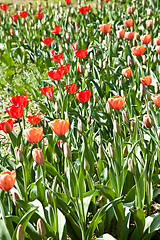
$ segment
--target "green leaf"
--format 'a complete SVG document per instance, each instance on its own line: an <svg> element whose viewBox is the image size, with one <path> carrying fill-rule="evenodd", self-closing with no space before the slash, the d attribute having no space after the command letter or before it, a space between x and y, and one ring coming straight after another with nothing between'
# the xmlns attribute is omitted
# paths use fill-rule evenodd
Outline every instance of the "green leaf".
<svg viewBox="0 0 160 240"><path fill-rule="evenodd" d="M109 234L105 234L97 238L95 239L97 240L116 240L116 238L115 238Z"/></svg>
<svg viewBox="0 0 160 240"><path fill-rule="evenodd" d="M136 224L139 234L140 238L141 237L143 236L143 232L145 224L145 214L143 210L144 209L142 209L138 208L140 209L135 209L133 213L133 216L135 220Z"/></svg>
<svg viewBox="0 0 160 240"><path fill-rule="evenodd" d="M13 57L9 57L11 56L7 53L4 53L1 57L1 61L5 63L6 65L12 67L14 64L14 62L12 58Z"/></svg>

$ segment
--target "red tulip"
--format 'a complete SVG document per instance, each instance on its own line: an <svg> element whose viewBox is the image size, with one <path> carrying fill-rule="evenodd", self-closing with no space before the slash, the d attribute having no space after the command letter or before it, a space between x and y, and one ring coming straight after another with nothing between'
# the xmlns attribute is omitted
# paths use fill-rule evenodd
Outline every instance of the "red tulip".
<svg viewBox="0 0 160 240"><path fill-rule="evenodd" d="M143 77L139 80L141 80L142 84L146 85L150 85L152 82L152 77L149 75L145 76L147 77Z"/></svg>
<svg viewBox="0 0 160 240"><path fill-rule="evenodd" d="M68 90L69 94L72 94L76 92L77 88L77 87L76 83L72 83L74 84L67 85L65 86L65 90Z"/></svg>
<svg viewBox="0 0 160 240"><path fill-rule="evenodd" d="M136 32L125 32L125 39L130 41L134 39L135 33Z"/></svg>
<svg viewBox="0 0 160 240"><path fill-rule="evenodd" d="M119 109L123 108L123 107L125 103L125 96L122 97L118 96L114 96L113 98L109 98L108 101L108 102L112 108L119 110Z"/></svg>
<svg viewBox="0 0 160 240"><path fill-rule="evenodd" d="M75 51L79 49L79 48L77 43L73 43L72 45L72 49Z"/></svg>
<svg viewBox="0 0 160 240"><path fill-rule="evenodd" d="M86 48L82 50L75 51L76 56L79 58L85 58L87 55L88 49Z"/></svg>
<svg viewBox="0 0 160 240"><path fill-rule="evenodd" d="M152 126L151 121L150 123L150 118L152 118L151 114L150 117L148 115L144 115L143 118L143 123L146 128L151 128Z"/></svg>
<svg viewBox="0 0 160 240"><path fill-rule="evenodd" d="M1 172L0 175L0 189L5 190L3 191L8 191L13 188L15 183L16 177L16 171L11 171L13 172L7 171L3 171L5 172Z"/></svg>
<svg viewBox="0 0 160 240"><path fill-rule="evenodd" d="M24 12L20 12L19 15L21 18L26 18L27 16L27 11L22 11Z"/></svg>
<svg viewBox="0 0 160 240"><path fill-rule="evenodd" d="M43 19L43 12L39 12L37 13L36 13L35 17L38 17L36 18L40 20Z"/></svg>
<svg viewBox="0 0 160 240"><path fill-rule="evenodd" d="M90 99L91 95L91 91L89 90L84 91L86 92L80 91L82 92L75 93L76 99L81 102L84 103L84 102L88 102Z"/></svg>
<svg viewBox="0 0 160 240"><path fill-rule="evenodd" d="M63 68L59 69L57 69L53 70L55 71L51 70L48 72L48 76L52 78L54 80L59 80L64 76L65 72L64 68L62 69Z"/></svg>
<svg viewBox="0 0 160 240"><path fill-rule="evenodd" d="M51 45L52 41L53 41L52 37L49 37L45 39L42 39L42 42L46 45Z"/></svg>
<svg viewBox="0 0 160 240"><path fill-rule="evenodd" d="M136 56L142 56L143 55L145 51L145 47L142 45L143 46L138 46L134 47L131 49L132 53Z"/></svg>
<svg viewBox="0 0 160 240"><path fill-rule="evenodd" d="M54 28L54 30L51 26L51 32L54 34L59 34L62 29L59 25Z"/></svg>
<svg viewBox="0 0 160 240"><path fill-rule="evenodd" d="M128 7L127 9L127 13L130 14L132 14L134 9L134 7Z"/></svg>
<svg viewBox="0 0 160 240"><path fill-rule="evenodd" d="M62 52L61 54L55 55L52 56L52 60L56 62L56 63L60 63L62 59L63 61L64 57L64 54Z"/></svg>
<svg viewBox="0 0 160 240"><path fill-rule="evenodd" d="M9 106L11 107L6 108L7 112L11 117L16 119L22 117L23 115L24 110L24 106L22 105L16 105L18 106L14 105Z"/></svg>
<svg viewBox="0 0 160 240"><path fill-rule="evenodd" d="M111 29L111 25L112 24L109 23L100 25L99 26L98 32L99 31L105 34L109 33Z"/></svg>
<svg viewBox="0 0 160 240"><path fill-rule="evenodd" d="M126 68L122 70L122 73L125 78L130 78L132 74L132 72L131 68Z"/></svg>
<svg viewBox="0 0 160 240"><path fill-rule="evenodd" d="M43 136L43 129L41 126L40 128L38 127L36 128L30 128L25 130L24 132L28 141L28 142L32 143L36 143L40 142Z"/></svg>
<svg viewBox="0 0 160 240"><path fill-rule="evenodd" d="M123 22L125 27L129 28L133 26L133 19L129 19L127 20L126 20Z"/></svg>
<svg viewBox="0 0 160 240"><path fill-rule="evenodd" d="M65 64L67 65L60 65L58 68L58 70L64 71L64 74L67 74L68 73L70 68L70 64Z"/></svg>
<svg viewBox="0 0 160 240"><path fill-rule="evenodd" d="M43 95L44 94L46 97L48 92L52 92L52 94L54 94L53 89L53 85L45 87L41 87L40 89Z"/></svg>
<svg viewBox="0 0 160 240"><path fill-rule="evenodd" d="M15 15L11 15L12 22L13 21L17 21L18 19L18 14L13 14Z"/></svg>
<svg viewBox="0 0 160 240"><path fill-rule="evenodd" d="M145 35L141 37L141 41L145 44L149 44L151 41L151 34L147 35Z"/></svg>
<svg viewBox="0 0 160 240"><path fill-rule="evenodd" d="M31 115L27 116L28 120L28 122L29 122L33 125L37 124L43 119L39 116L41 115L39 113L35 115Z"/></svg>
<svg viewBox="0 0 160 240"><path fill-rule="evenodd" d="M154 37L154 44L157 45L155 46L160 45L160 37L156 37L155 39Z"/></svg>
<svg viewBox="0 0 160 240"><path fill-rule="evenodd" d="M56 135L63 135L68 131L69 127L69 118L68 118L64 120L60 119L55 120L49 124L51 128L54 132Z"/></svg>
<svg viewBox="0 0 160 240"><path fill-rule="evenodd" d="M65 1L68 6L71 2L71 0L65 0Z"/></svg>
<svg viewBox="0 0 160 240"><path fill-rule="evenodd" d="M91 5L87 5L89 6L84 6L78 9L80 10L77 12L83 13L81 14L86 14L87 12L91 10Z"/></svg>
<svg viewBox="0 0 160 240"><path fill-rule="evenodd" d="M125 30L121 29L122 30L116 31L116 34L119 39L123 39L125 36Z"/></svg>
<svg viewBox="0 0 160 240"><path fill-rule="evenodd" d="M0 122L0 130L5 131L3 132L8 133L12 131L13 129L13 120L11 119L8 120L3 122Z"/></svg>
<svg viewBox="0 0 160 240"><path fill-rule="evenodd" d="M160 107L160 94L156 94L152 96L152 99L154 103L157 107Z"/></svg>
<svg viewBox="0 0 160 240"><path fill-rule="evenodd" d="M0 7L1 10L6 11L8 10L8 4L1 4Z"/></svg>
<svg viewBox="0 0 160 240"><path fill-rule="evenodd" d="M62 151L63 144L63 140L61 138L58 142L58 146Z"/></svg>
<svg viewBox="0 0 160 240"><path fill-rule="evenodd" d="M15 97L12 96L10 99L10 101L13 105L17 106L21 106L19 105L26 107L26 106L28 103L29 102L33 100L29 99L30 100L26 99L29 97L25 94L24 95L20 95Z"/></svg>

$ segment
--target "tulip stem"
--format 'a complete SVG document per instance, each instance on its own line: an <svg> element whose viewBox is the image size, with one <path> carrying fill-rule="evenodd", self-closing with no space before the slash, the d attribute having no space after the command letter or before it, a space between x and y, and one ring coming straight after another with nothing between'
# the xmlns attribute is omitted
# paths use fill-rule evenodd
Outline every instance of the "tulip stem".
<svg viewBox="0 0 160 240"><path fill-rule="evenodd" d="M10 196L9 191L7 191L8 199L9 212L10 216L12 214L11 209L11 200Z"/></svg>

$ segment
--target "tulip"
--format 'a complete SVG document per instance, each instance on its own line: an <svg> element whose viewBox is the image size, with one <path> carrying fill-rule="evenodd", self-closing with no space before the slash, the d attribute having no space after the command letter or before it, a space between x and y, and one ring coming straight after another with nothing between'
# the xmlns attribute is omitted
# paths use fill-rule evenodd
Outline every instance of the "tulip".
<svg viewBox="0 0 160 240"><path fill-rule="evenodd" d="M118 120L114 120L113 124L113 128L116 133L120 134L121 133L121 129L117 121Z"/></svg>
<svg viewBox="0 0 160 240"><path fill-rule="evenodd" d="M135 123L132 119L131 124L131 131L134 132L135 127Z"/></svg>
<svg viewBox="0 0 160 240"><path fill-rule="evenodd" d="M84 160L84 169L89 172L90 168L90 165L87 159L85 157Z"/></svg>
<svg viewBox="0 0 160 240"><path fill-rule="evenodd" d="M128 54L127 58L127 62L128 66L131 66L132 65L132 61L130 56Z"/></svg>
<svg viewBox="0 0 160 240"><path fill-rule="evenodd" d="M109 23L105 24L100 25L98 31L99 31L105 34L109 33L111 29L111 24Z"/></svg>
<svg viewBox="0 0 160 240"><path fill-rule="evenodd" d="M128 7L127 9L127 13L130 14L132 14L134 9L134 7Z"/></svg>
<svg viewBox="0 0 160 240"><path fill-rule="evenodd" d="M141 36L141 41L145 44L149 44L151 41L151 34L147 35Z"/></svg>
<svg viewBox="0 0 160 240"><path fill-rule="evenodd" d="M49 37L45 39L42 39L42 42L46 45L51 45L52 41L53 41L52 37Z"/></svg>
<svg viewBox="0 0 160 240"><path fill-rule="evenodd" d="M53 85L45 87L41 87L40 89L43 95L44 94L46 97L48 92L52 92L52 94L54 94L53 89Z"/></svg>
<svg viewBox="0 0 160 240"><path fill-rule="evenodd" d="M7 171L3 171L5 172L1 172L0 175L0 189L5 190L3 191L8 191L13 188L15 183L16 177L16 171L11 171L13 172Z"/></svg>
<svg viewBox="0 0 160 240"><path fill-rule="evenodd" d="M70 68L70 64L65 64L67 65L60 65L58 68L58 70L63 72L64 70L64 74L67 74L68 73Z"/></svg>
<svg viewBox="0 0 160 240"><path fill-rule="evenodd" d="M87 124L91 124L91 116L89 116L87 120Z"/></svg>
<svg viewBox="0 0 160 240"><path fill-rule="evenodd" d="M71 151L67 142L65 142L63 146L64 156L69 159L70 157L71 159L72 155Z"/></svg>
<svg viewBox="0 0 160 240"><path fill-rule="evenodd" d="M125 158L128 154L128 149L126 145L123 150L123 157Z"/></svg>
<svg viewBox="0 0 160 240"><path fill-rule="evenodd" d="M15 155L18 161L22 163L24 161L24 157L21 151L18 147L15 147L14 152L15 150Z"/></svg>
<svg viewBox="0 0 160 240"><path fill-rule="evenodd" d="M156 37L155 39L154 37L154 44L157 45L155 46L160 45L160 37Z"/></svg>
<svg viewBox="0 0 160 240"><path fill-rule="evenodd" d="M134 39L135 33L136 32L125 32L125 39L130 41Z"/></svg>
<svg viewBox="0 0 160 240"><path fill-rule="evenodd" d="M142 83L142 84L146 85L150 85L152 82L152 77L149 75L148 75L145 77L140 78L140 79Z"/></svg>
<svg viewBox="0 0 160 240"><path fill-rule="evenodd" d="M152 20L147 20L145 23L148 28L152 28Z"/></svg>
<svg viewBox="0 0 160 240"><path fill-rule="evenodd" d="M55 103L55 112L58 113L60 112L60 107L57 101Z"/></svg>
<svg viewBox="0 0 160 240"><path fill-rule="evenodd" d="M129 158L128 163L128 169L131 173L136 174L136 167L133 160L131 159L133 158Z"/></svg>
<svg viewBox="0 0 160 240"><path fill-rule="evenodd" d="M79 49L79 48L77 43L73 43L72 45L72 49L75 51Z"/></svg>
<svg viewBox="0 0 160 240"><path fill-rule="evenodd" d="M1 3L0 8L2 11L7 11L8 9L8 4L2 4Z"/></svg>
<svg viewBox="0 0 160 240"><path fill-rule="evenodd" d="M108 150L110 158L113 158L111 159L116 160L116 153L112 144L109 142L108 145Z"/></svg>
<svg viewBox="0 0 160 240"><path fill-rule="evenodd" d="M146 90L144 84L140 84L140 92L142 96L145 96L146 94Z"/></svg>
<svg viewBox="0 0 160 240"><path fill-rule="evenodd" d="M104 160L105 160L105 154L102 146L100 144L98 150L98 155L99 159Z"/></svg>
<svg viewBox="0 0 160 240"><path fill-rule="evenodd" d="M80 118L78 121L78 124L77 129L79 133L83 133L84 131L83 123L82 122Z"/></svg>
<svg viewBox="0 0 160 240"><path fill-rule="evenodd" d="M17 106L13 105L9 106L11 107L6 108L6 110L10 117L11 115L11 117L16 119L22 117L23 115L24 110L24 106L22 105Z"/></svg>
<svg viewBox="0 0 160 240"><path fill-rule="evenodd" d="M84 6L80 8L79 8L78 12L82 13L80 14L85 14L89 11L91 10L91 5L87 5L89 6Z"/></svg>
<svg viewBox="0 0 160 240"><path fill-rule="evenodd" d="M27 116L28 120L28 122L29 122L33 125L37 124L43 119L39 116L41 115L39 113L35 115L31 115Z"/></svg>
<svg viewBox="0 0 160 240"><path fill-rule="evenodd" d="M27 16L27 11L22 11L24 12L20 12L19 15L21 18L26 18Z"/></svg>
<svg viewBox="0 0 160 240"><path fill-rule="evenodd" d="M129 118L126 112L124 111L122 111L122 114L123 122L128 125L129 123Z"/></svg>
<svg viewBox="0 0 160 240"><path fill-rule="evenodd" d="M68 118L64 120L59 119L55 120L49 124L51 128L54 132L56 135L63 135L68 131L69 127L69 118Z"/></svg>
<svg viewBox="0 0 160 240"><path fill-rule="evenodd" d="M12 22L13 21L18 21L18 14L13 14L15 15L11 15Z"/></svg>
<svg viewBox="0 0 160 240"><path fill-rule="evenodd" d="M75 93L77 89L77 87L76 83L72 83L74 84L67 85L65 86L65 90L68 90L68 93L71 94Z"/></svg>
<svg viewBox="0 0 160 240"><path fill-rule="evenodd" d="M51 32L54 34L59 34L62 29L59 25L54 28L54 30L51 26Z"/></svg>
<svg viewBox="0 0 160 240"><path fill-rule="evenodd" d="M61 138L58 142L58 145L61 150L62 150L63 142L63 140Z"/></svg>
<svg viewBox="0 0 160 240"><path fill-rule="evenodd" d="M87 56L87 52L88 52L87 48L86 48L82 50L79 50L75 51L75 55L79 58L82 59L80 58L85 58Z"/></svg>
<svg viewBox="0 0 160 240"><path fill-rule="evenodd" d="M17 238L15 239L20 240L25 240L25 235L24 230L22 225L20 224L17 230Z"/></svg>
<svg viewBox="0 0 160 240"><path fill-rule="evenodd" d="M131 49L132 53L136 56L142 56L143 55L145 51L145 47L142 45L143 46L138 46L134 47Z"/></svg>
<svg viewBox="0 0 160 240"><path fill-rule="evenodd" d="M71 0L65 0L65 1L68 6L71 2Z"/></svg>
<svg viewBox="0 0 160 240"><path fill-rule="evenodd" d="M41 20L42 18L43 20L43 12L39 12L34 16L38 18L37 19Z"/></svg>
<svg viewBox="0 0 160 240"><path fill-rule="evenodd" d="M154 103L157 107L160 107L160 94L156 94L152 96L152 99Z"/></svg>
<svg viewBox="0 0 160 240"><path fill-rule="evenodd" d="M45 161L45 159L41 148L34 148L32 151L32 155L34 160L37 164L38 165L44 165Z"/></svg>
<svg viewBox="0 0 160 240"><path fill-rule="evenodd" d="M3 122L0 122L0 130L1 130L6 133L10 133L13 129L13 120L11 119L8 120Z"/></svg>
<svg viewBox="0 0 160 240"><path fill-rule="evenodd" d="M19 208L20 206L16 201L16 200L20 200L20 199L19 195L15 192L13 192L13 202L14 206Z"/></svg>
<svg viewBox="0 0 160 240"><path fill-rule="evenodd" d="M10 31L11 36L14 36L15 34L14 29L11 28Z"/></svg>
<svg viewBox="0 0 160 240"><path fill-rule="evenodd" d="M44 238L46 234L46 230L43 222L40 217L37 222L37 231L39 236L43 239Z"/></svg>
<svg viewBox="0 0 160 240"><path fill-rule="evenodd" d="M148 115L144 115L143 118L143 123L146 128L151 128L152 127L152 123L150 122L150 118L152 118L151 114L150 117Z"/></svg>
<svg viewBox="0 0 160 240"><path fill-rule="evenodd" d="M106 104L106 110L107 114L111 114L112 113L112 109L108 101Z"/></svg>
<svg viewBox="0 0 160 240"><path fill-rule="evenodd" d="M53 204L53 199L49 190L47 188L46 191L46 197L48 204L53 205L54 203Z"/></svg>
<svg viewBox="0 0 160 240"><path fill-rule="evenodd" d="M118 96L114 96L113 98L109 98L108 101L111 107L115 109L119 109L118 110L122 108L123 108L123 107L125 103L125 96L122 97Z"/></svg>
<svg viewBox="0 0 160 240"><path fill-rule="evenodd" d="M53 70L55 71L51 70L48 72L48 76L50 77L54 80L58 81L59 80L64 76L65 72L64 68L62 69L57 69Z"/></svg>
<svg viewBox="0 0 160 240"><path fill-rule="evenodd" d="M81 102L84 103L84 102L88 102L91 96L91 91L89 90L84 91L86 92L80 91L82 92L75 93L76 99Z"/></svg>
<svg viewBox="0 0 160 240"><path fill-rule="evenodd" d="M160 53L160 46L158 46L160 45L156 46L155 50L156 50L159 55Z"/></svg>
<svg viewBox="0 0 160 240"><path fill-rule="evenodd" d="M126 20L123 22L125 27L129 28L133 26L133 19L129 19L127 20Z"/></svg>
<svg viewBox="0 0 160 240"><path fill-rule="evenodd" d="M43 129L41 126L40 128L38 127L36 128L30 128L25 130L24 132L28 141L31 143L36 143L40 142L43 136Z"/></svg>
<svg viewBox="0 0 160 240"><path fill-rule="evenodd" d="M125 30L121 29L122 30L116 31L117 38L119 39L123 39L125 36Z"/></svg>
<svg viewBox="0 0 160 240"><path fill-rule="evenodd" d="M60 63L62 59L63 61L64 57L64 54L62 52L61 54L55 55L52 56L52 60L57 63Z"/></svg>
<svg viewBox="0 0 160 240"><path fill-rule="evenodd" d="M78 62L77 64L78 68L78 72L81 74L84 74L84 69L82 65Z"/></svg>
<svg viewBox="0 0 160 240"><path fill-rule="evenodd" d="M122 73L125 78L130 78L132 74L132 72L131 68L126 68L122 70Z"/></svg>
<svg viewBox="0 0 160 240"><path fill-rule="evenodd" d="M26 99L29 97L25 94L24 95L20 95L15 97L13 95L10 99L10 101L13 105L17 106L21 106L19 105L26 107L26 106L28 103L29 102L33 100L29 99L30 100Z"/></svg>
<svg viewBox="0 0 160 240"><path fill-rule="evenodd" d="M147 9L147 15L151 16L152 14L152 10L151 9Z"/></svg>

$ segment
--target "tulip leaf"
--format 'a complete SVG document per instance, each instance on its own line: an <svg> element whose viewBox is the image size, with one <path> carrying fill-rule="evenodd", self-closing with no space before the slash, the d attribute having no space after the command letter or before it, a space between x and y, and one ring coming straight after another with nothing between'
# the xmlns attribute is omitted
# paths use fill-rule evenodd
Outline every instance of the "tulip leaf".
<svg viewBox="0 0 160 240"><path fill-rule="evenodd" d="M97 238L95 239L97 240L116 240L116 238L115 238L109 234L105 234Z"/></svg>

